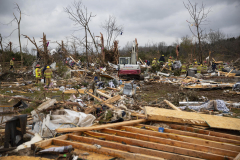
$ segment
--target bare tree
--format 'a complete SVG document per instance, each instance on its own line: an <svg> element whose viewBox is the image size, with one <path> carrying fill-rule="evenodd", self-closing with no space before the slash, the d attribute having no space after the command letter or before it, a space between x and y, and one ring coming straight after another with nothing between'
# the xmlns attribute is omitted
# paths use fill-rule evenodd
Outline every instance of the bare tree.
<svg viewBox="0 0 240 160"><path fill-rule="evenodd" d="M20 8L18 4L16 2L15 5L16 5L14 9L16 9L19 13L19 17L18 19L14 13L13 12L14 17L10 22L5 25L13 24L11 23L15 21L16 21L16 22L18 26L18 27L11 32L9 36L11 36L12 33L16 30L18 30L19 46L21 57L21 67L23 67L23 59L22 52L21 41L20 26L22 13Z"/></svg>
<svg viewBox="0 0 240 160"><path fill-rule="evenodd" d="M195 37L197 37L199 45L199 60L201 64L202 62L203 58L203 53L202 46L201 42L204 37L204 29L201 28L201 26L206 24L207 20L207 17L211 10L210 9L206 10L205 9L205 5L202 3L198 9L198 3L193 4L188 0L189 3L187 4L183 3L185 7L188 11L190 15L192 20L194 21L193 23L189 22L189 28L192 33ZM193 26L196 27L196 34L194 31L191 27Z"/></svg>
<svg viewBox="0 0 240 160"><path fill-rule="evenodd" d="M101 25L102 28L106 31L107 39L107 46L106 46L109 50L112 43L113 45L113 43L116 39L123 31L123 26L121 25L117 25L116 17L111 15L110 14L108 20L105 20L104 24Z"/></svg>
<svg viewBox="0 0 240 160"><path fill-rule="evenodd" d="M225 34L222 32L218 30L216 31L210 30L210 31L207 36L206 36L208 41L210 44L214 44L219 41L224 39L225 38Z"/></svg>
<svg viewBox="0 0 240 160"><path fill-rule="evenodd" d="M76 25L81 27L80 31L82 29L86 30L85 31L85 43L86 51L87 63L88 61L88 48L87 33L89 33L91 37L95 47L97 54L99 54L97 45L95 41L95 37L94 36L90 30L89 25L90 19L96 16L91 13L89 14L87 9L84 5L83 7L82 1L74 1L74 4L73 2L72 6L73 7L69 6L65 8L64 7L65 12L69 15L69 17L75 24Z"/></svg>

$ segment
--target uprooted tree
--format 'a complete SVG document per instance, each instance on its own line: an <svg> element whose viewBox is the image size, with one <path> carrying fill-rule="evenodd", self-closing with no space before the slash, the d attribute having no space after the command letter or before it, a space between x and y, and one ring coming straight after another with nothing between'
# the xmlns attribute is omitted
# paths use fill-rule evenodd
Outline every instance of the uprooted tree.
<svg viewBox="0 0 240 160"><path fill-rule="evenodd" d="M206 10L205 7L206 6L202 3L198 9L198 3L193 4L188 0L188 4L183 3L185 7L188 11L191 17L191 19L195 22L189 22L189 28L193 35L198 39L199 51L199 62L202 63L203 59L203 54L202 43L201 43L204 37L204 29L201 28L201 25L205 25L207 21L207 17L211 10L210 9ZM196 31L193 31L195 30L191 28L193 27L196 27Z"/></svg>

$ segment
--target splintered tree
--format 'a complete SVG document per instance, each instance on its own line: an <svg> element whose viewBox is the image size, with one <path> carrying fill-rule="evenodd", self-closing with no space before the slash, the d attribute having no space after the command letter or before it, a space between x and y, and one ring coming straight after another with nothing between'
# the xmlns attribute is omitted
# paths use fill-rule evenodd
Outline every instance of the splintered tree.
<svg viewBox="0 0 240 160"><path fill-rule="evenodd" d="M105 21L104 24L101 25L101 26L106 32L107 39L107 43L106 48L109 49L110 49L111 45L116 39L123 31L123 26L121 25L117 25L116 17L115 17L111 15L110 14L108 20Z"/></svg>
<svg viewBox="0 0 240 160"><path fill-rule="evenodd" d="M185 7L188 11L191 17L191 19L195 22L189 22L189 28L193 35L198 39L199 51L199 60L201 64L203 60L203 55L202 44L201 42L204 37L204 32L203 34L204 29L201 28L201 26L206 24L207 20L207 17L211 10L210 9L206 10L205 7L206 6L202 3L199 8L197 3L193 4L188 0L189 3L187 4L183 3ZM197 28L195 32L193 28L192 30L192 26Z"/></svg>
<svg viewBox="0 0 240 160"><path fill-rule="evenodd" d="M16 30L18 30L19 45L21 57L21 67L23 67L23 58L22 51L21 42L20 27L22 13L20 8L18 4L16 3L15 2L16 7L13 9L16 9L19 13L19 17L18 19L14 13L13 12L14 18L6 25L10 24L14 21L18 22L17 23L18 27L11 32L9 36Z"/></svg>
<svg viewBox="0 0 240 160"><path fill-rule="evenodd" d="M72 6L73 7L69 6L65 8L64 7L65 12L69 15L69 19L71 19L75 24L79 26L85 30L85 44L86 52L87 64L88 62L88 50L90 50L88 46L87 36L89 32L90 38L91 36L96 51L98 55L98 48L96 43L95 38L91 31L89 27L89 23L91 19L92 18L96 16L91 13L89 15L87 8L84 6L83 5L81 1L74 1L74 4L73 2ZM80 44L84 45L84 43L82 43Z"/></svg>

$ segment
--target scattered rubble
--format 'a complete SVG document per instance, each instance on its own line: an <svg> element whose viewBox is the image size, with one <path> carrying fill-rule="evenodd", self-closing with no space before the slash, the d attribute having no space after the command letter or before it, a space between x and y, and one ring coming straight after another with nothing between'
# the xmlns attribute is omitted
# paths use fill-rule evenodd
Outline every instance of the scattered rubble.
<svg viewBox="0 0 240 160"><path fill-rule="evenodd" d="M138 61L139 68L147 69L146 73L140 73L145 79L131 78L124 79L118 77L118 67L117 63L119 56L116 50L104 54L116 54L111 62L100 64L96 62L87 67L79 60L75 60L72 56L68 57L66 63L67 70L60 76L59 69L55 62L50 65L53 70L53 76L49 85L45 85L43 80L37 85L32 73L26 70L25 75L21 73L5 73L0 76L1 84L0 98L6 103L0 106L1 114L12 113L20 114L11 119L0 120L1 134L5 139L5 148L0 149L2 156L12 156L24 149L31 148L37 156L43 156L51 154L75 158L103 154L114 157L136 159L152 159L148 156L155 156L167 159L186 159L186 157L208 159L232 159L237 156L240 151L239 144L240 119L239 84L240 79L234 70L214 72L210 69L205 73L196 73L191 69L179 76L174 75L180 70L182 65L181 61L175 61L173 71L169 71L168 61L155 72L147 71L152 66L147 66L142 60ZM23 115L25 116L26 124L17 121L10 132L9 124ZM20 135L20 139L13 135L9 136L12 130Z"/></svg>

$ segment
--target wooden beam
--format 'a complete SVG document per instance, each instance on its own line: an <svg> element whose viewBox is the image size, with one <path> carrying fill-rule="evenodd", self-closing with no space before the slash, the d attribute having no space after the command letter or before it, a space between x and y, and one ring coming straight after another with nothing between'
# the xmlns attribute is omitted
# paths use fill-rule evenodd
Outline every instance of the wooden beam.
<svg viewBox="0 0 240 160"><path fill-rule="evenodd" d="M112 97L98 90L97 89L96 93L109 99L112 98Z"/></svg>
<svg viewBox="0 0 240 160"><path fill-rule="evenodd" d="M112 135L95 132L88 131L87 133L89 133L86 135L90 135L104 137L105 140L118 142L123 143L123 142L128 145L138 146L142 147L147 148L158 150L175 153L183 155L190 156L198 158L208 159L217 160L224 160L227 158L224 156L198 151L172 146L156 143L140 140L123 137Z"/></svg>
<svg viewBox="0 0 240 160"><path fill-rule="evenodd" d="M148 120L145 119L141 119L137 120L127 121L116 123L108 124L95 126L87 127L83 127L67 128L59 128L55 130L59 133L70 132L85 131L98 130L108 128L123 126L124 124L124 126L127 125L132 125L145 122Z"/></svg>
<svg viewBox="0 0 240 160"><path fill-rule="evenodd" d="M114 102L122 98L121 97L120 95L117 95L103 102L105 103L109 103L109 104Z"/></svg>
<svg viewBox="0 0 240 160"><path fill-rule="evenodd" d="M142 160L163 160L163 158L154 157L146 155L140 154L129 153L129 152L119 150L105 147L102 147L99 149L95 146L91 144L87 144L79 142L75 142L60 140L54 140L53 143L55 145L63 146L72 145L74 149L75 148L87 151L94 152L101 154L108 155L115 157L126 158L124 159Z"/></svg>
<svg viewBox="0 0 240 160"><path fill-rule="evenodd" d="M236 160L240 160L240 153L233 159Z"/></svg>
<svg viewBox="0 0 240 160"><path fill-rule="evenodd" d="M183 111L177 107L167 100L165 98L164 102L169 106L175 110L179 111Z"/></svg>
<svg viewBox="0 0 240 160"><path fill-rule="evenodd" d="M200 138L213 141L227 143L236 145L240 145L240 141L236 140L229 139L218 137L213 136L209 135L200 134L196 133L188 132L172 129L164 128L164 133L172 133L174 134L187 136ZM135 126L138 126L145 127L143 126L156 130L157 132L159 127L158 127L147 125L146 125L139 124Z"/></svg>
<svg viewBox="0 0 240 160"><path fill-rule="evenodd" d="M166 124L168 125L173 129L182 130L196 133L203 134L211 136L220 137L230 139L236 140L240 141L240 136L236 136L234 135L228 134L217 132L212 131L208 130L198 129L191 127L184 126L180 125L172 124Z"/></svg>
<svg viewBox="0 0 240 160"><path fill-rule="evenodd" d="M106 105L106 106L110 108L114 109L116 108L112 105L107 103L104 102L106 101L104 101L100 98L96 96L95 96L92 94L88 92L86 93L91 96L100 102L101 102Z"/></svg>
<svg viewBox="0 0 240 160"><path fill-rule="evenodd" d="M52 143L54 139L65 140L68 138L68 135L63 135L58 137L45 140L35 143L32 149L36 150L35 149L36 147L40 148L44 148L48 146L52 145Z"/></svg>
<svg viewBox="0 0 240 160"><path fill-rule="evenodd" d="M140 129L133 127L124 126L120 128L125 130L131 132L144 134L154 136L165 138L168 138L180 141L202 145L210 146L212 147L219 148L227 150L230 150L240 152L240 146L237 146L224 143L220 143L212 141L206 140L190 137L183 136L179 135L170 134L168 133L164 133L153 131L148 130L144 129Z"/></svg>
<svg viewBox="0 0 240 160"><path fill-rule="evenodd" d="M170 139L160 138L162 137L151 136L143 134L129 132L125 131L121 131L113 129L104 129L100 132L126 137L137 139L139 139L145 141L153 142L163 144L189 149L194 150L211 153L226 156L233 157L237 155L239 153L237 152L226 150L220 149L206 146L195 144L179 141L174 140Z"/></svg>
<svg viewBox="0 0 240 160"><path fill-rule="evenodd" d="M81 136L69 135L69 138L72 140L81 142L91 144L97 144L102 146L105 147L121 150L130 152L135 153L137 153L147 155L164 158L167 159L171 159L176 160L174 159L191 160L200 160L197 158L191 157L177 154L166 152L149 149L139 147L128 145L123 144L119 143L111 142L97 139L86 137Z"/></svg>

